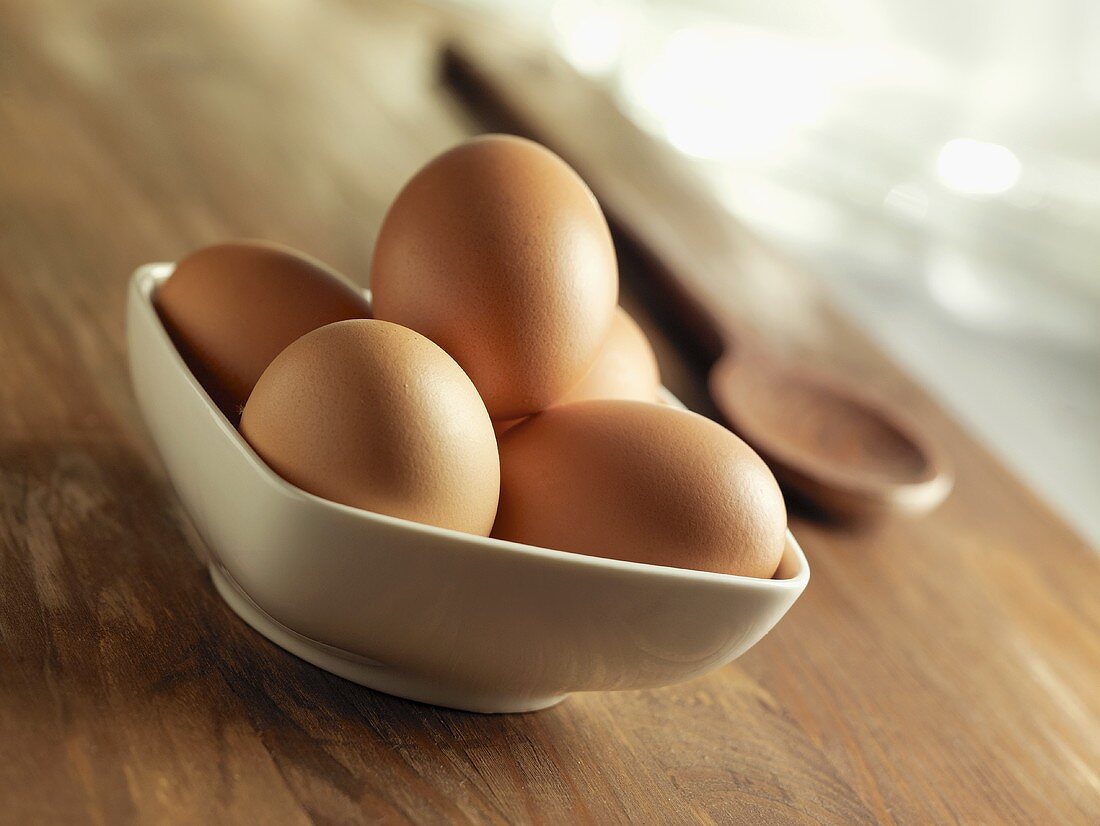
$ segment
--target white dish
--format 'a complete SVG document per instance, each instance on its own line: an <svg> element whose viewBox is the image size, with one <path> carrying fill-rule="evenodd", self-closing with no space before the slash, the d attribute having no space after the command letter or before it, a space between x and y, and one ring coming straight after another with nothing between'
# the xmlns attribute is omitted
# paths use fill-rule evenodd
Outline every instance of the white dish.
<svg viewBox="0 0 1100 826"><path fill-rule="evenodd" d="M263 463L211 401L179 356L153 306L154 289L172 272L172 264L150 264L134 272L128 296L127 330L131 375L138 402L176 491L211 552L210 573L219 593L240 617L270 640L314 665L371 688L419 701L479 712L517 712L549 707L572 692L655 687L687 680L722 666L745 652L775 625L806 587L810 570L801 549L789 533L779 579L764 580L603 559L473 536L363 511L319 498L286 483Z"/></svg>

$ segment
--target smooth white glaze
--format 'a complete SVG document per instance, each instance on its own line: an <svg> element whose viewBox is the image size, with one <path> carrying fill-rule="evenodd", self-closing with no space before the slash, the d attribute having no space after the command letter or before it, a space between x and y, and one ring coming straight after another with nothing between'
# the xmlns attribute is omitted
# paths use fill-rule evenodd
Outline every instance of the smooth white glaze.
<svg viewBox="0 0 1100 826"><path fill-rule="evenodd" d="M283 481L262 462L210 400L174 348L152 304L156 285L171 274L172 264L150 264L134 272L128 296L127 330L131 375L138 403L179 497L209 548L211 574L219 592L238 615L271 641L315 665L371 688L419 701L479 712L525 712L555 704L571 692L655 687L690 679L726 664L751 647L777 623L807 586L810 568L790 533L781 569L784 579L764 580L603 559L472 536L355 509L313 496Z"/></svg>

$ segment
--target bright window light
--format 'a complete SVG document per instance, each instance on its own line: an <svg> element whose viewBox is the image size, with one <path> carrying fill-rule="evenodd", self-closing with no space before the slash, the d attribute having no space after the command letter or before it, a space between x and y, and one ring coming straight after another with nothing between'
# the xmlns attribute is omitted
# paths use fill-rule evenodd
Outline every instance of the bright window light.
<svg viewBox="0 0 1100 826"><path fill-rule="evenodd" d="M1015 154L1005 146L969 139L959 138L948 141L940 150L937 161L937 174L942 184L951 190L968 195L997 195L1008 191L1018 183L1021 173L1021 164Z"/></svg>

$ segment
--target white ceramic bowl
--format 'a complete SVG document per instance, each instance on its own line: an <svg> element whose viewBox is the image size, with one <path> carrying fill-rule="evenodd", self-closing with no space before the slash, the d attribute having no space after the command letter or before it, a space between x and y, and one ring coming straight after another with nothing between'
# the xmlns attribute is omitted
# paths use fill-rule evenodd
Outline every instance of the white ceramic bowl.
<svg viewBox="0 0 1100 826"><path fill-rule="evenodd" d="M321 499L290 485L269 469L219 411L182 361L153 307L153 292L172 271L172 264L150 264L135 271L129 291L127 329L131 375L137 400L176 490L211 553L210 572L219 593L239 616L270 640L314 665L371 688L410 699L479 712L519 712L551 706L572 692L653 687L688 680L732 661L764 636L802 593L810 576L806 559L790 533L778 579L765 580L609 560L479 537L368 512Z"/></svg>

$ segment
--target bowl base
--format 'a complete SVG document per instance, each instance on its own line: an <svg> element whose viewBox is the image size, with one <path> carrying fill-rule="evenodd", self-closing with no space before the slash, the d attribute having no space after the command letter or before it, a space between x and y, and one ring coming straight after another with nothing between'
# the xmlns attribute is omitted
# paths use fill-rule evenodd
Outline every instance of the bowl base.
<svg viewBox="0 0 1100 826"><path fill-rule="evenodd" d="M217 591L232 610L249 626L276 645L317 667L348 680L375 690L407 699L461 710L483 713L510 713L534 711L550 707L562 701L567 695L536 697L486 694L443 685L435 681L406 673L380 662L312 640L283 625L260 608L241 588L223 567L215 563L209 566L210 575Z"/></svg>

